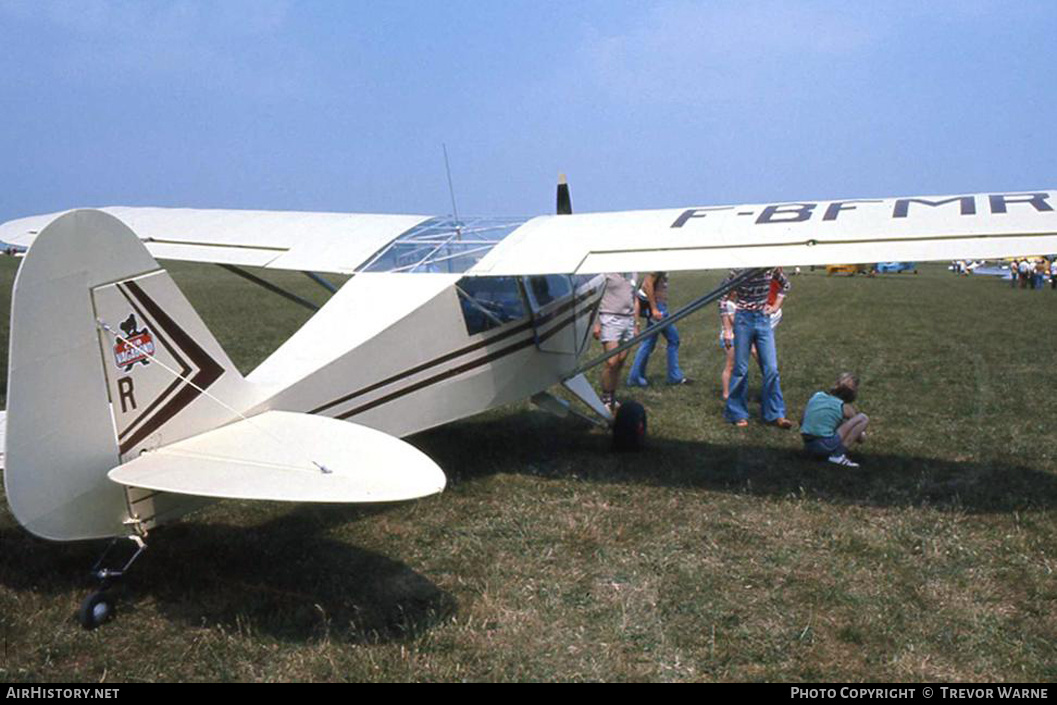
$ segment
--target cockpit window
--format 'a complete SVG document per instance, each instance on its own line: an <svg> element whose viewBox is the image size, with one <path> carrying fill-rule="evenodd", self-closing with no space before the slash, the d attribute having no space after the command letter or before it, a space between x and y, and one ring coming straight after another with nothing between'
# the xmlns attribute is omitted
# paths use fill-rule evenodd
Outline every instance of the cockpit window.
<svg viewBox="0 0 1057 705"><path fill-rule="evenodd" d="M373 256L359 271L370 272L399 272L418 273L422 272L461 273L471 268L504 238L530 218L524 217L469 217L457 219L450 216L429 219L402 234Z"/></svg>
<svg viewBox="0 0 1057 705"><path fill-rule="evenodd" d="M472 335L486 331L525 316L525 305L517 277L464 277L456 285L468 333Z"/></svg>
<svg viewBox="0 0 1057 705"><path fill-rule="evenodd" d="M537 311L555 300L568 296L572 290L570 277L566 275L542 275L527 277L527 289L534 311Z"/></svg>

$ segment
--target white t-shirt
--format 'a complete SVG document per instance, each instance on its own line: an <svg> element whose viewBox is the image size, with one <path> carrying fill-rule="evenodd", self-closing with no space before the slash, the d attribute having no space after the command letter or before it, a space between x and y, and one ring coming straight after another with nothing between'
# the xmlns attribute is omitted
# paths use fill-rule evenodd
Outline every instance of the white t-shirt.
<svg viewBox="0 0 1057 705"><path fill-rule="evenodd" d="M599 309L601 313L629 316L634 315L634 310L636 283L636 273L632 272L606 274L606 286Z"/></svg>

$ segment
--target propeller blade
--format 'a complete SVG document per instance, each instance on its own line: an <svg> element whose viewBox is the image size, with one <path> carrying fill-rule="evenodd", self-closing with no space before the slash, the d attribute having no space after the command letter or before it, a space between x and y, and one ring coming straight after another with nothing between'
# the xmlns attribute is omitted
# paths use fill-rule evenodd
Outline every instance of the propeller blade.
<svg viewBox="0 0 1057 705"><path fill-rule="evenodd" d="M556 213L559 215L565 215L572 214L572 207L570 191L565 174L559 174L559 178L557 188L557 198Z"/></svg>

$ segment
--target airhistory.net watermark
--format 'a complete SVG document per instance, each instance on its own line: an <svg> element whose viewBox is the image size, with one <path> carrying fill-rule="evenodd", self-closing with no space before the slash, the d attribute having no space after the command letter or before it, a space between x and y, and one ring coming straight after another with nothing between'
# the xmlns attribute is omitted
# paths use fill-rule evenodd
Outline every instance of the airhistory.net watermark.
<svg viewBox="0 0 1057 705"><path fill-rule="evenodd" d="M26 687L20 687L8 686L5 691L5 698L38 699L111 699L118 697L119 688L80 688L58 687L42 687L38 686Z"/></svg>

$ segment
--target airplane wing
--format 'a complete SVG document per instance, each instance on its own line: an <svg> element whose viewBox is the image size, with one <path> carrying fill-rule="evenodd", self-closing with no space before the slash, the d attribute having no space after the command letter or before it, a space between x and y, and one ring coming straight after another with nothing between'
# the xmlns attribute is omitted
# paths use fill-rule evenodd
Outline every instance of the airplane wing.
<svg viewBox="0 0 1057 705"><path fill-rule="evenodd" d="M515 218L462 218L397 215L109 207L102 209L128 224L156 258L347 274L363 271L463 272L473 275L591 274L612 271L667 271L785 265L818 265L847 262L906 261L995 258L1057 251L1057 191L1043 191L720 206ZM50 213L0 224L0 242L27 248L41 228L59 215Z"/></svg>
<svg viewBox="0 0 1057 705"><path fill-rule="evenodd" d="M828 264L845 262L912 261L995 258L1039 252L1057 253L1057 191L1026 192L724 206L538 217L526 223L501 242L468 273L483 275L521 275L559 273L590 274L617 271L664 271Z"/></svg>
<svg viewBox="0 0 1057 705"><path fill-rule="evenodd" d="M349 274L399 235L426 221L429 216L275 211L108 207L99 209L121 219L143 242L156 259L217 263L279 269ZM13 220L0 225L0 242L27 249L40 231L59 216L60 212Z"/></svg>

